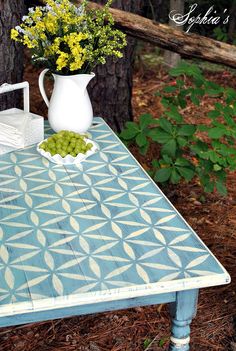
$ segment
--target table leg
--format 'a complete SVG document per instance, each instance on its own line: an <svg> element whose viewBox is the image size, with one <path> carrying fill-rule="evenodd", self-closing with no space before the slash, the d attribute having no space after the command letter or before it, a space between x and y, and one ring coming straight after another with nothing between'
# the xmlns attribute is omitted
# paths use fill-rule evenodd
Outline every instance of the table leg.
<svg viewBox="0 0 236 351"><path fill-rule="evenodd" d="M171 342L169 347L169 351L189 351L190 349L189 345L190 339L190 325L192 320L196 315L198 295L198 289L195 290L191 290L176 292L176 301L170 304L170 310L172 318Z"/></svg>

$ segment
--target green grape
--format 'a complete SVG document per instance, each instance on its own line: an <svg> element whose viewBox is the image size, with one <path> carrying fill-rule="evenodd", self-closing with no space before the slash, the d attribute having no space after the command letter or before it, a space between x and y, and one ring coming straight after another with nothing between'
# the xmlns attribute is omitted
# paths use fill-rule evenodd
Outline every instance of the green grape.
<svg viewBox="0 0 236 351"><path fill-rule="evenodd" d="M88 143L87 145L87 149L90 150L92 149L93 145L92 143Z"/></svg>
<svg viewBox="0 0 236 351"><path fill-rule="evenodd" d="M46 146L46 143L42 143L39 148L45 150Z"/></svg>
<svg viewBox="0 0 236 351"><path fill-rule="evenodd" d="M85 154L87 151L92 149L93 145L92 143L86 143L86 139L89 136L85 134L81 134L71 131L62 130L56 134L51 135L49 138L40 145L40 149L44 150L49 153L53 156L58 153L63 158L69 154L74 157L81 153Z"/></svg>

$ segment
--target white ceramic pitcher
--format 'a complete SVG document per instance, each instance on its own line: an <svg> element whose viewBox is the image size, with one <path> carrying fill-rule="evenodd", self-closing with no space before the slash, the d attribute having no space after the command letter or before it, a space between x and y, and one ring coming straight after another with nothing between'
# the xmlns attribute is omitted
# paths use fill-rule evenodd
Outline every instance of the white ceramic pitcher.
<svg viewBox="0 0 236 351"><path fill-rule="evenodd" d="M55 132L59 132L61 130L68 130L80 133L84 133L88 130L92 123L93 115L93 111L90 99L87 90L87 86L90 81L95 75L94 73L88 74L80 74L69 76L65 76L54 74L52 74L55 82L53 92L50 101L48 99L44 87L44 80L45 74L50 70L46 69L41 72L39 79L39 88L42 96L48 108L48 118L50 126Z"/></svg>

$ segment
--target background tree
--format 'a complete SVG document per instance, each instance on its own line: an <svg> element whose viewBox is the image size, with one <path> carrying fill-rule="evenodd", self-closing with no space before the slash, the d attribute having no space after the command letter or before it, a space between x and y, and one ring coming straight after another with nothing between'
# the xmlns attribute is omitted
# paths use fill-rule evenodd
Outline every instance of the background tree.
<svg viewBox="0 0 236 351"><path fill-rule="evenodd" d="M19 24L24 12L24 0L0 0L0 68L0 85L6 82L9 83L15 83L23 81L23 47L17 44L11 40L10 35L10 30L18 24ZM0 110L4 110L11 107L18 106L19 108L19 104L21 95L16 92L12 92L14 93L2 94L0 96Z"/></svg>
<svg viewBox="0 0 236 351"><path fill-rule="evenodd" d="M236 29L236 0L233 0L229 13L230 13L230 19L228 29L228 38L231 44L232 43L233 43L236 38L235 27Z"/></svg>
<svg viewBox="0 0 236 351"><path fill-rule="evenodd" d="M126 121L132 120L132 107L131 103L132 89L133 64L136 40L130 37L127 37L128 44L124 51L124 55L122 59L116 59L108 58L106 65L100 65L95 69L96 77L90 83L89 91L94 110L94 115L104 117L113 129L120 131L124 125ZM142 9L143 0L114 0L112 6L126 11L136 13L140 13ZM96 0L95 2L102 4L106 3L106 0Z"/></svg>
<svg viewBox="0 0 236 351"><path fill-rule="evenodd" d="M166 66L171 67L176 67L179 63L181 59L181 57L179 54L166 50L164 56L164 62ZM170 0L170 12L174 11L177 13L184 14L184 5L185 1L183 0ZM179 31L183 31L183 26L177 26L175 22L170 19L169 20L169 25L174 28L178 29Z"/></svg>

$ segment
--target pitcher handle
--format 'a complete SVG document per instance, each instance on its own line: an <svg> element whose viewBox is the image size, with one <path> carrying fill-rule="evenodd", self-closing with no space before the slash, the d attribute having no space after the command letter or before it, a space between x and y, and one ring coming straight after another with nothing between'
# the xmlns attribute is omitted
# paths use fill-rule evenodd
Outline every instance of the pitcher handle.
<svg viewBox="0 0 236 351"><path fill-rule="evenodd" d="M39 86L39 89L44 101L47 106L48 108L49 106L49 100L46 94L44 86L44 81L45 75L49 70L50 69L45 69L40 73L38 82Z"/></svg>

